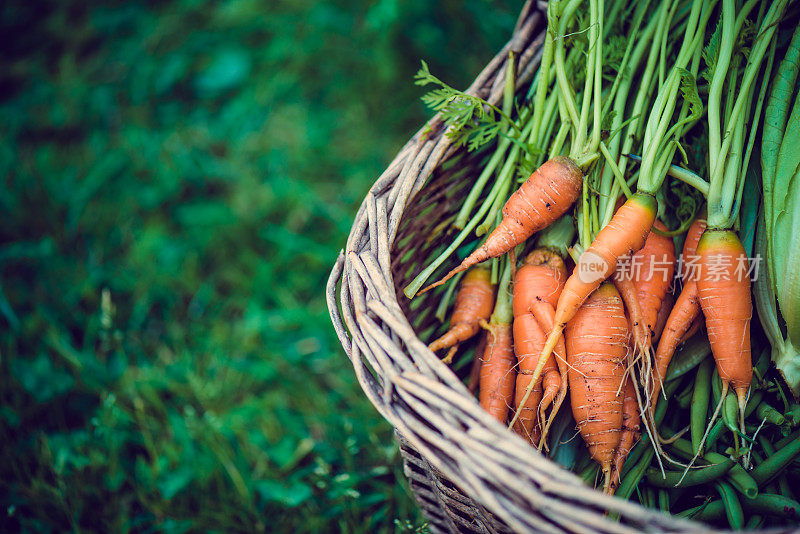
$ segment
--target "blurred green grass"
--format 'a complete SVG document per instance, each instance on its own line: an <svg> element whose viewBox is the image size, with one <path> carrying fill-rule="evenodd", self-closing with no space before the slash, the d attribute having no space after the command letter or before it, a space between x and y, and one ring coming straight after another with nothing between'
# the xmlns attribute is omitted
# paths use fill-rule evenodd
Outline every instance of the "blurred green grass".
<svg viewBox="0 0 800 534"><path fill-rule="evenodd" d="M415 529L423 523L405 485L389 427L364 399L330 325L323 296L326 277L368 186L427 116L411 79L422 58L454 86L465 86L509 36L521 2L485 0L429 2L401 0L338 2L240 0L227 2L6 2L0 13L3 52L0 56L0 211L0 524L2 530L127 532L384 531Z"/></svg>

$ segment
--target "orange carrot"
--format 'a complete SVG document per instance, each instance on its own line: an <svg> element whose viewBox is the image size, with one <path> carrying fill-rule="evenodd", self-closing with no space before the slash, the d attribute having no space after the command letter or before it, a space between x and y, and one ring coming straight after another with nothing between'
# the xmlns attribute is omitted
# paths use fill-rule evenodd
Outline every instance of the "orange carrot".
<svg viewBox="0 0 800 534"><path fill-rule="evenodd" d="M512 322L513 316L510 295L511 265L508 261L499 282L496 302L490 323L481 320L481 326L488 330L486 347L481 364L479 382L479 401L481 406L501 423L505 423L508 415L509 409L514 401L514 391L516 379L516 359L514 353L512 333Z"/></svg>
<svg viewBox="0 0 800 534"><path fill-rule="evenodd" d="M700 302L706 322L709 341L723 387L722 398L726 394L729 386L733 388L738 398L742 424L749 386L752 378L752 369L750 339L750 323L752 316L751 289L746 252L737 235L732 230L721 230L708 228L698 243L699 273L697 288Z"/></svg>
<svg viewBox="0 0 800 534"><path fill-rule="evenodd" d="M657 316L656 324L653 337L652 338L652 342L657 344L663 331L670 313L675 303L675 298L672 292L668 291L663 300Z"/></svg>
<svg viewBox="0 0 800 534"><path fill-rule="evenodd" d="M641 428L641 418L635 389L632 381L629 376L626 380L623 390L622 424L619 444L615 452L613 461L611 478L610 493L613 494L620 482L621 471L628 456L632 448L639 440Z"/></svg>
<svg viewBox="0 0 800 534"><path fill-rule="evenodd" d="M430 285L420 292L424 292L445 282L454 275L488 259L500 256L505 253L511 251L534 233L546 227L555 221L570 208L580 194L582 186L582 171L570 158L558 156L543 163L511 196L502 209L503 217L500 224L487 238L483 245L471 254L441 280Z"/></svg>
<svg viewBox="0 0 800 534"><path fill-rule="evenodd" d="M574 419L593 459L598 462L605 477L604 491L610 491L612 463L621 438L623 410L623 396L620 391L625 373L628 333L628 328L621 297L612 283L603 283L585 302L566 326L565 334L568 362L570 367L568 372L570 395Z"/></svg>
<svg viewBox="0 0 800 534"><path fill-rule="evenodd" d="M687 332L700 315L701 308L698 296L696 279L697 275L693 273L681 273L686 275L687 280L670 313L663 330L662 336L657 346L649 396L651 408L655 407L657 397L661 389L662 381L672 357L679 344L686 339ZM694 264L694 260L698 243L705 230L707 223L705 213L701 213L692 224L687 234L682 252L682 257L685 265Z"/></svg>
<svg viewBox="0 0 800 534"><path fill-rule="evenodd" d="M653 195L645 193L636 193L623 204L606 226L602 228L588 249L584 252L561 293L556 310L554 327L550 332L534 373L534 380L537 380L546 361L556 345L567 322L573 318L584 301L616 270L618 259L624 255L633 254L642 248L653 224L656 212L656 201Z"/></svg>
<svg viewBox="0 0 800 534"><path fill-rule="evenodd" d="M444 359L445 363L450 363L453 355L458 344L467 340L477 334L480 328L480 320L487 321L492 312L494 297L494 288L491 282L491 274L489 268L477 267L468 271L461 282L455 300L448 331L429 345L429 349L435 352L441 349L454 347Z"/></svg>
<svg viewBox="0 0 800 534"><path fill-rule="evenodd" d="M511 323L487 324L488 334L487 343L480 370L479 389L479 401L481 406L494 417L502 423L506 422L509 410L514 400L515 376L514 368L515 364Z"/></svg>
<svg viewBox="0 0 800 534"><path fill-rule="evenodd" d="M671 238L651 232L647 238L643 247L632 258L631 263L634 284L636 288L645 324L652 338L655 332L658 314L665 296L669 290L674 275L675 265L675 247ZM660 221L656 220L653 225L660 230L667 231L667 227Z"/></svg>
<svg viewBox="0 0 800 534"><path fill-rule="evenodd" d="M650 332L646 324L637 289L634 282L633 275L619 265L613 276L613 282L623 301L627 312L629 329L633 335L633 348L635 352L642 354L646 353L649 349L651 342Z"/></svg>
<svg viewBox="0 0 800 534"><path fill-rule="evenodd" d="M539 354L544 345L544 332L550 330L553 324L554 308L566 279L566 267L563 260L558 254L546 249L537 249L528 255L523 265L517 272L515 277L513 302L515 351L519 362L519 372L527 376L525 380L517 379L517 400L527 407L532 406L531 399L525 399L525 394L531 382L530 377L535 369ZM543 390L539 407L540 419L544 421L544 412L552 403L553 408L551 417L557 412L566 395L567 388L565 350L563 344L555 349L555 359L552 354L545 364L543 372ZM549 425L544 425L542 436L546 438L546 431ZM540 383L534 383L532 387L539 388Z"/></svg>
<svg viewBox="0 0 800 534"><path fill-rule="evenodd" d="M518 363L518 373L516 378L515 397L515 416L516 422L512 425L512 429L521 436L529 440L533 445L538 446L541 435L541 426L538 416L538 409L542 396L542 383L532 384L532 393L525 399L525 394L531 384L532 372L535 366L535 361L544 344L545 337L534 316L529 312L515 317L513 325L514 347ZM534 364L530 364L532 359Z"/></svg>

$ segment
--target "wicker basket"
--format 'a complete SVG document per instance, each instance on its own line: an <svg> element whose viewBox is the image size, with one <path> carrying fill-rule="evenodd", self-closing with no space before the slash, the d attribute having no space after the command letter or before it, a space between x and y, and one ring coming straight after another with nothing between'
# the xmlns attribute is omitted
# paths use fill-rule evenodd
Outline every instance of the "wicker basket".
<svg viewBox="0 0 800 534"><path fill-rule="evenodd" d="M407 143L369 191L358 212L346 246L334 266L327 287L327 302L337 335L351 361L364 392L383 417L394 425L408 479L432 532L509 532L513 531L578 532L695 531L708 530L701 525L606 496L585 486L576 476L547 459L481 409L460 378L421 342L408 318L412 316L419 332L434 322L429 293L414 300L415 313L401 290L417 272L409 272L408 254L423 258L442 244L436 226L457 211L468 189L479 159L453 147L436 116ZM539 63L545 20L542 8L529 0L524 6L512 38L467 90L496 104L501 98L508 50L519 51L518 77L520 86L531 79ZM609 509L618 513L621 519L615 522L604 515ZM453 166L442 164L457 154L462 158Z"/></svg>

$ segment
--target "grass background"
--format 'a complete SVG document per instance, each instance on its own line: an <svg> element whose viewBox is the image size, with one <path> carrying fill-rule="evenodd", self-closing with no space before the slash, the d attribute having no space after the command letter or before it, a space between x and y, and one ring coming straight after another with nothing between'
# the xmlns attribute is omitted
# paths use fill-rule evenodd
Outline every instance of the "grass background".
<svg viewBox="0 0 800 534"><path fill-rule="evenodd" d="M510 35L521 2L486 0L428 2L405 0L306 1L48 2L6 1L0 11L0 176L0 525L3 531L61 532L320 531L366 532L417 529L424 524L406 488L390 428L364 399L329 323L323 294L326 277L368 186L427 116L411 79L422 58L450 84L463 88Z"/></svg>

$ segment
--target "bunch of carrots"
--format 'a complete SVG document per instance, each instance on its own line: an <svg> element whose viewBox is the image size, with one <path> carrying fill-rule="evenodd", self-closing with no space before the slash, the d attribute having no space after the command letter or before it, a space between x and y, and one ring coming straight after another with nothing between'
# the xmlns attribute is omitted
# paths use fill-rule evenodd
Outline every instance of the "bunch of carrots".
<svg viewBox="0 0 800 534"><path fill-rule="evenodd" d="M457 369L470 365L468 384L485 410L538 449L604 492L677 514L741 529L799 521L800 451L798 388L788 377L800 359L780 329L800 307L800 287L788 298L784 282L800 260L778 250L779 263L760 266L776 283L755 294L775 318L765 332L753 311L752 281L758 277L759 258L754 258L756 228L763 219L781 224L799 198L780 197L780 213L765 212L763 198L775 198L777 185L800 183L798 159L790 155L791 140L800 141L800 99L797 80L800 61L799 5L788 0L664 0L630 3L619 0L565 0L548 2L548 24L540 66L529 88L516 86L513 56L508 62L504 98L500 108L454 89L432 75L424 63L416 83L439 85L423 99L441 114L451 136L468 150L486 152L485 164L452 224L452 239L404 290L409 299L431 290L441 296L440 310L452 308L449 321L429 347ZM442 265L463 249L471 250L451 271L442 274ZM426 286L435 273L444 276ZM769 364L778 355L781 368Z"/></svg>

